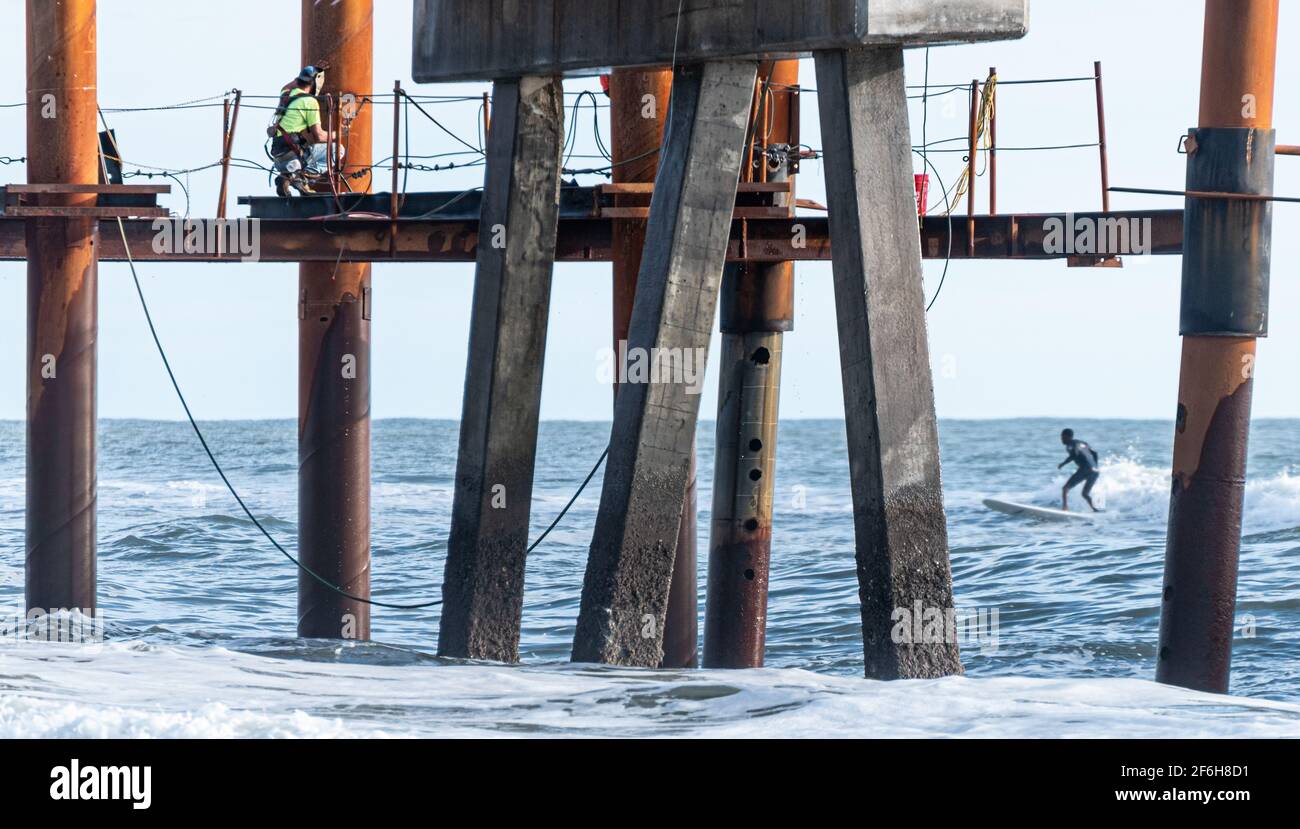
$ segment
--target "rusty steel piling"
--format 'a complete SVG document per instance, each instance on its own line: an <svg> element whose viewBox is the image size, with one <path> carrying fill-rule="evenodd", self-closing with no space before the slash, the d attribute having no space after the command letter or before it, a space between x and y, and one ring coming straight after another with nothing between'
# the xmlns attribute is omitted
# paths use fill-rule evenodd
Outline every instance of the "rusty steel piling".
<svg viewBox="0 0 1300 829"><path fill-rule="evenodd" d="M370 339L371 265L364 263L302 262L299 267L299 554L304 565L348 594L368 598L370 589ZM372 150L372 107L361 105L372 89L373 47L373 0L345 0L331 4L302 0L302 65L329 63L322 99L322 122L340 125L345 116L352 116L341 174L368 171L356 179L348 178L355 192L370 190ZM368 639L370 634L370 605L340 595L305 572L299 572L298 634L306 637Z"/></svg>
<svg viewBox="0 0 1300 829"><path fill-rule="evenodd" d="M763 666L774 495L776 449L783 334L793 329L793 262L731 263L724 272L720 300L720 323L722 327L713 501L711 517L703 663L705 668L742 668ZM794 212L795 196L792 175L796 154L789 149L798 145L798 61L780 61L759 67L758 123L753 142L770 151L757 154L759 167L745 171L746 179L790 183L790 191L776 195L776 204Z"/></svg>
<svg viewBox="0 0 1300 829"><path fill-rule="evenodd" d="M98 219L45 217L26 220L27 269L27 415L25 593L28 610L78 609L91 613L96 607L96 404ZM29 184L95 184L98 180L95 0L28 0L26 5L27 39L27 167ZM96 204L95 194L45 194L42 205L90 208Z"/></svg>
<svg viewBox="0 0 1300 829"><path fill-rule="evenodd" d="M1272 203L1265 200L1193 197L1186 200L1180 331L1183 338L1156 680L1216 693L1228 691L1250 414L1257 337L1266 336ZM1272 114L1277 28L1278 0L1206 0L1199 124L1187 136L1187 190L1271 196L1275 153Z"/></svg>

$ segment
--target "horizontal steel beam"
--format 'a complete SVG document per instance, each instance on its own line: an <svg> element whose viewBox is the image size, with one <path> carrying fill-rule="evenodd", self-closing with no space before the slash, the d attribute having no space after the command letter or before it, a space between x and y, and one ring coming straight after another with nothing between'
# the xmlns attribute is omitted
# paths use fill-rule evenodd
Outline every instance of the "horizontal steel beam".
<svg viewBox="0 0 1300 829"><path fill-rule="evenodd" d="M134 260L142 261L203 262L314 262L475 262L479 224L476 220L402 219L394 223L386 219L353 218L332 220L266 219L241 227L231 218L224 227L216 219L188 220L203 225L178 225L182 220L126 219L122 221ZM1140 254L1170 255L1182 253L1183 210L1160 210L1104 213L975 215L975 259L1051 259ZM733 222L727 261L766 262L797 261L831 261L828 222L825 217L739 219ZM557 262L609 262L612 256L610 218L560 219ZM920 223L921 254L928 259L969 259L968 217L926 216ZM0 260L26 259L25 218L0 218ZM103 220L100 229L100 261L124 261L125 253L116 220ZM1115 239L1126 240L1126 249L1112 250ZM221 249L211 243L218 238L225 240ZM187 234L193 244L185 251Z"/></svg>

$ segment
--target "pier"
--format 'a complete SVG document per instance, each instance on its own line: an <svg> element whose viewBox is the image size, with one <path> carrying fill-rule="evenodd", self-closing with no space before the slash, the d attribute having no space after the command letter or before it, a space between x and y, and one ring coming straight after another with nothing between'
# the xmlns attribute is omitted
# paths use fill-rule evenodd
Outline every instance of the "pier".
<svg viewBox="0 0 1300 829"><path fill-rule="evenodd" d="M391 93L375 92L373 0L302 1L301 64L328 65L321 119L348 137L329 165L335 191L291 198L245 194L248 217L226 217L226 185L212 218L177 219L157 205L167 186L123 184L97 98L95 0L27 0L27 183L6 183L0 196L0 258L28 262L26 606L97 610L95 418L98 262L298 262L298 636L368 640L373 607L395 606L370 591L370 378L374 264L476 263L452 517L441 595L408 607L442 604L439 655L517 663L530 523L552 272L555 262L589 263L593 280L610 273L615 293L608 326L615 351L702 355L720 365L714 492L697 492L695 438L701 400L680 375L616 382L611 430L571 659L646 668L745 668L762 666L773 525L783 519L774 497L784 335L793 330L795 263L832 263L866 677L884 680L961 674L956 642L898 641L891 634L899 608L950 611L954 603L921 270L923 259L1063 260L1080 267L1116 267L1125 254L1182 256L1181 363L1156 679L1205 691L1228 691L1256 339L1267 335L1274 160L1296 150L1275 140L1272 119L1278 0L1207 0L1200 117L1181 142L1188 168L1182 208L1112 212L1100 63L1094 67L1102 210L1036 214L997 212L996 68L971 85L966 215L928 214L919 202L903 68L904 49L1021 38L1029 26L1027 0L959 0L941 5L911 0L831 0L770 5L754 0L611 0L595 8L569 0L520 4L497 0L414 0L413 79L421 85L467 80L492 82L484 104L485 159L482 192L404 192L396 123L390 170L375 164L374 107L413 100L399 80ZM613 181L591 188L564 181L565 77L610 71ZM817 95L828 204L800 203L800 100ZM696 511L700 497L712 499L704 630L698 630ZM220 140L227 174L241 106L233 97ZM976 194L976 153L988 152L988 193ZM817 90L801 89L798 59L813 57ZM716 316L724 337L721 354L707 354Z"/></svg>

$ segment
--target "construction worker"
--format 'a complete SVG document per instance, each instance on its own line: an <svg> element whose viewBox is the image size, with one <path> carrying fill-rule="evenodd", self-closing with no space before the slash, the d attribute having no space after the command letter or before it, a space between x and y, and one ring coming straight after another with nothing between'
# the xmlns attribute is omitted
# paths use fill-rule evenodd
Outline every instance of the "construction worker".
<svg viewBox="0 0 1300 829"><path fill-rule="evenodd" d="M307 65L294 80L282 89L281 102L268 132L272 139L271 152L274 167L278 174L275 179L276 191L282 197L290 197L290 183L300 190L312 190L310 180L325 175L327 171L327 154L330 143L338 137L322 128L318 95L324 80L324 68ZM344 149L340 145L337 157L342 158Z"/></svg>

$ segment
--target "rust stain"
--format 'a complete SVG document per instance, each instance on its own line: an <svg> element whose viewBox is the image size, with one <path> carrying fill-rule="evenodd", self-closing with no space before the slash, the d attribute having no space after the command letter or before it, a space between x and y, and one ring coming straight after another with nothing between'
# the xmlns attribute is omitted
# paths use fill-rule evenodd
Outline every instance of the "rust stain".
<svg viewBox="0 0 1300 829"><path fill-rule="evenodd" d="M1174 447L1173 476L1183 489L1189 487L1200 466L1207 435L1213 419L1223 402L1252 381L1257 340L1249 337L1205 337L1187 336L1183 341L1179 405Z"/></svg>

